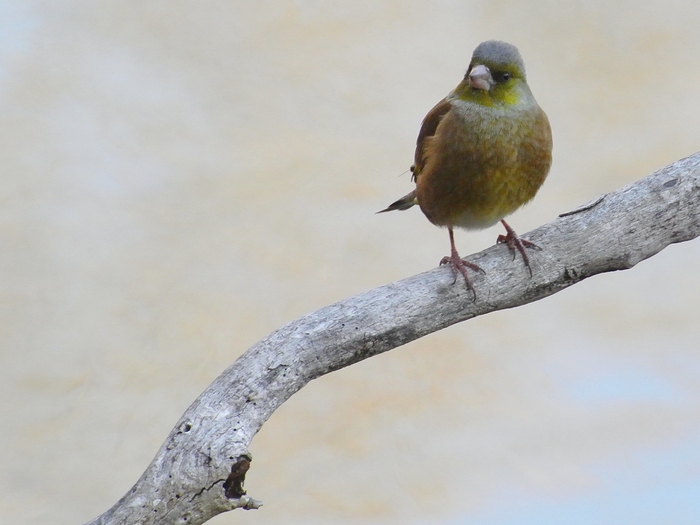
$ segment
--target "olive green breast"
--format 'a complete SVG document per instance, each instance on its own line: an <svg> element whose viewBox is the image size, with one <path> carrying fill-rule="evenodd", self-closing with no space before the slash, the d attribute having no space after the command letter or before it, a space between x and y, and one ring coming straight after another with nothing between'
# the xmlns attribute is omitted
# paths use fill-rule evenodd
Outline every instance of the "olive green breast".
<svg viewBox="0 0 700 525"><path fill-rule="evenodd" d="M544 181L551 165L552 138L548 119L536 103L524 109L502 109L486 108L470 102L457 100L452 103L452 107L442 118L433 136L426 139L423 149L424 166L417 178L416 196L421 209L430 221L436 225L469 228L484 228L494 224L532 199Z"/></svg>

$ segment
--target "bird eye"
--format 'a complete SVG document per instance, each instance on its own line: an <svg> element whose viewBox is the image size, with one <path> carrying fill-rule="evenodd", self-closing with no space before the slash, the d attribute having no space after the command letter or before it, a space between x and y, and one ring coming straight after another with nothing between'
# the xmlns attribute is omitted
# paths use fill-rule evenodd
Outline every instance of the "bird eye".
<svg viewBox="0 0 700 525"><path fill-rule="evenodd" d="M507 72L501 72L494 74L494 79L498 82L506 82L511 78L511 74Z"/></svg>

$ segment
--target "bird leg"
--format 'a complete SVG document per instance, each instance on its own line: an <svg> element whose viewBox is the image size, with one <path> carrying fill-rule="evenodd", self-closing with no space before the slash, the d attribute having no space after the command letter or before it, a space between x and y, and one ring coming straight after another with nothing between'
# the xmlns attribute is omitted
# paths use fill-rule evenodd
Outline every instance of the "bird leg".
<svg viewBox="0 0 700 525"><path fill-rule="evenodd" d="M486 272L482 268L475 264L464 260L460 257L455 246L454 235L452 227L448 227L451 246L451 256L446 256L440 261L440 265L449 264L456 282L458 271L463 276L468 290L470 290L476 298L476 294L467 272L467 268L484 273Z"/></svg>
<svg viewBox="0 0 700 525"><path fill-rule="evenodd" d="M531 278L533 275L530 263L525 248L529 248L538 250L542 250L539 246L532 242L522 238L502 219L501 222L505 228L507 233L506 235L499 235L497 239L497 243L505 243L513 254L513 258L515 258L515 249L517 249L520 253L529 272Z"/></svg>

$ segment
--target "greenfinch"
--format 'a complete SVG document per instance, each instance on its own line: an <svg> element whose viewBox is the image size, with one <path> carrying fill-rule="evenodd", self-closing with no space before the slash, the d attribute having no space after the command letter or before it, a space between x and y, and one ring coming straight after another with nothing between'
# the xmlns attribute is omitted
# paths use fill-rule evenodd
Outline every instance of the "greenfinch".
<svg viewBox="0 0 700 525"><path fill-rule="evenodd" d="M550 168L552 157L552 134L547 116L537 103L526 81L525 66L516 46L500 41L485 41L476 48L464 78L456 88L433 108L424 119L418 135L411 180L416 182L415 190L380 211L405 210L417 204L431 223L448 229L452 254L442 259L441 264L449 264L455 276L459 273L463 276L468 289L475 293L466 269L484 271L475 264L462 260L457 251L454 240L453 228L482 229L501 221L506 230L506 235L500 235L496 241L505 243L514 254L517 249L532 276L526 248L538 248L534 244L519 237L503 219L531 200L545 180Z"/></svg>

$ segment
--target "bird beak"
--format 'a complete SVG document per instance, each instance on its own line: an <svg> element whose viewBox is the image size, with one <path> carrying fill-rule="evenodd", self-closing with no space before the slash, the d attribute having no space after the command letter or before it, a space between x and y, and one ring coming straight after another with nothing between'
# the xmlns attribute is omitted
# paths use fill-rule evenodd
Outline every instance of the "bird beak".
<svg viewBox="0 0 700 525"><path fill-rule="evenodd" d="M469 83L470 87L487 91L495 84L489 68L484 65L477 65L473 67L468 76Z"/></svg>

